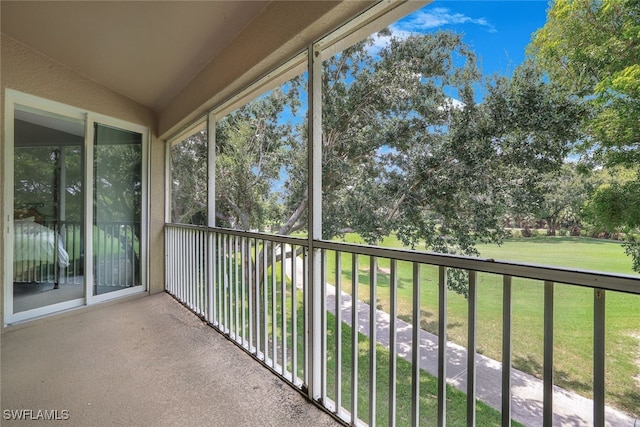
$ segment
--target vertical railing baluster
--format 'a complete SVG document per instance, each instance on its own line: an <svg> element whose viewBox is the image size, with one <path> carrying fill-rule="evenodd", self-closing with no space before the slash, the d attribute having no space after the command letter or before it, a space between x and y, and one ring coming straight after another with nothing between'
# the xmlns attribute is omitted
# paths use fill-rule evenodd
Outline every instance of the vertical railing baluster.
<svg viewBox="0 0 640 427"><path fill-rule="evenodd" d="M240 236L236 235L233 235L233 264L234 270L233 277L234 275L233 288L233 300L232 304L233 308L232 312L233 316L234 330L234 338L235 342L240 343L240 313L239 309L240 281L239 273L240 273L238 261L240 260L240 255L239 242Z"/></svg>
<svg viewBox="0 0 640 427"><path fill-rule="evenodd" d="M296 257L297 249L296 244L291 246L292 254L291 272L292 282L291 286L292 290L291 305L292 315L291 313L292 321L291 331L292 341L291 349L292 353L292 381L294 385L297 385L298 369L298 365L297 352L298 348L297 335L298 331L297 324L297 255Z"/></svg>
<svg viewBox="0 0 640 427"><path fill-rule="evenodd" d="M205 229L200 231L199 239L201 250L198 260L199 260L199 284L201 303L201 313L206 320L207 312L207 308L206 277L206 272L207 268L206 257L207 250L206 239L206 233Z"/></svg>
<svg viewBox="0 0 640 427"><path fill-rule="evenodd" d="M227 242L227 254L226 258L227 262L227 269L228 275L226 283L227 283L227 328L229 339L235 340L234 332L235 328L234 320L235 320L233 303L234 299L235 266L234 264L235 260L234 245L235 235L229 234Z"/></svg>
<svg viewBox="0 0 640 427"><path fill-rule="evenodd" d="M223 271L222 292L222 302L223 308L222 312L223 316L222 320L223 326L223 333L229 334L228 305L229 282L230 276L229 254L228 250L229 238L228 234L223 234L223 243L222 247L223 251L222 258Z"/></svg>
<svg viewBox="0 0 640 427"><path fill-rule="evenodd" d="M389 345L389 404L389 427L395 426L396 420L396 401L397 387L396 382L397 378L397 333L396 329L397 319L397 259L391 259L390 264L390 277L389 281L390 293L390 314Z"/></svg>
<svg viewBox="0 0 640 427"><path fill-rule="evenodd" d="M181 252L183 239L182 236L182 230L176 230L174 237L174 252L173 254L176 258L174 274L174 286L176 298L177 297L181 299L181 282L182 284L181 276L183 265L183 253Z"/></svg>
<svg viewBox="0 0 640 427"><path fill-rule="evenodd" d="M211 252L209 256L212 265L211 272L211 325L218 326L218 316L220 316L220 312L218 309L218 286L219 280L218 278L220 265L218 262L218 255L219 251L218 244L218 233L212 230L211 235Z"/></svg>
<svg viewBox="0 0 640 427"><path fill-rule="evenodd" d="M214 321L214 302L213 293L215 273L215 269L213 259L214 250L213 237L213 233L207 229L206 236L207 251L206 256L206 275L207 297L207 321L212 325Z"/></svg>
<svg viewBox="0 0 640 427"><path fill-rule="evenodd" d="M197 286L197 253L198 249L197 242L197 237L198 231L193 229L190 233L189 243L190 253L190 272L189 291L192 309L197 315L198 313Z"/></svg>
<svg viewBox="0 0 640 427"><path fill-rule="evenodd" d="M194 279L190 286L192 290L193 300L194 298L195 313L200 314L199 286L199 257L200 253L199 240L199 230L194 230L192 237L194 241L190 244L193 246L193 254L192 267L193 271L192 275Z"/></svg>
<svg viewBox="0 0 640 427"><path fill-rule="evenodd" d="M223 291L224 285L224 260L223 255L224 249L223 242L222 233L217 233L217 268L218 278L216 286L217 290L217 301L218 311L217 322L219 330L224 334L224 316L223 307L224 295Z"/></svg>
<svg viewBox="0 0 640 427"><path fill-rule="evenodd" d="M246 288L247 285L246 280L246 271L245 271L247 252L247 237L242 237L240 241L240 252L241 250L240 259L240 269L241 273L240 290L241 294L240 298L241 302L240 306L241 320L241 345L246 348L247 329L246 328L246 299L247 295Z"/></svg>
<svg viewBox="0 0 640 427"><path fill-rule="evenodd" d="M412 327L412 385L411 422L413 427L418 427L420 422L419 416L420 396L420 374L421 370L420 363L420 333L421 327L420 322L421 318L420 305L420 264L414 261L413 266L413 298Z"/></svg>
<svg viewBox="0 0 640 427"><path fill-rule="evenodd" d="M193 284L194 280L193 269L194 262L193 261L194 256L193 251L193 246L194 240L193 236L194 232L193 230L189 230L189 237L186 242L187 252L187 271L185 283L185 290L186 294L187 304L191 309L195 311L193 307Z"/></svg>
<svg viewBox="0 0 640 427"><path fill-rule="evenodd" d="M512 277L504 275L503 278L503 335L502 358L502 426L511 426L511 385L512 337Z"/></svg>
<svg viewBox="0 0 640 427"><path fill-rule="evenodd" d="M447 375L446 371L447 359L447 273L447 267L439 266L439 300L438 349L438 425L442 427L446 426L446 381Z"/></svg>
<svg viewBox="0 0 640 427"><path fill-rule="evenodd" d="M369 282L370 288L369 321L369 358L370 362L369 367L369 425L375 426L376 422L376 388L377 350L376 346L377 342L377 326L376 322L377 306L377 257L370 255L370 275Z"/></svg>
<svg viewBox="0 0 640 427"><path fill-rule="evenodd" d="M553 382L554 335L554 283L547 281L544 284L544 360L543 364L544 368L543 381L543 426L550 427L553 425Z"/></svg>
<svg viewBox="0 0 640 427"><path fill-rule="evenodd" d="M259 356L261 350L262 332L260 321L261 311L261 307L262 301L260 297L260 248L259 250L260 245L259 240L255 239L254 253L255 261L255 266L254 271L255 275L254 282L255 296L254 294L255 302L255 318L254 320L256 327L255 331L256 335L256 356Z"/></svg>
<svg viewBox="0 0 640 427"><path fill-rule="evenodd" d="M467 427L474 427L476 424L476 366L475 361L477 349L477 345L476 341L477 335L477 271L469 271L468 308L468 332L467 355Z"/></svg>
<svg viewBox="0 0 640 427"><path fill-rule="evenodd" d="M326 304L327 292L326 294L327 254L325 249L321 250L320 273L320 293L321 297L320 304L320 324L321 326L320 349L321 347L320 356L321 382L320 387L320 394L322 401L327 402L327 325Z"/></svg>
<svg viewBox="0 0 640 427"><path fill-rule="evenodd" d="M262 285L261 287L263 295L263 343L263 351L264 359L268 364L269 346L268 316L269 315L268 306L268 280L267 261L268 245L266 241L262 239Z"/></svg>
<svg viewBox="0 0 640 427"><path fill-rule="evenodd" d="M352 298L351 302L352 308L352 354L351 375L352 379L351 384L351 406L352 424L356 425L358 418L358 329L359 331L358 322L358 256L356 253L352 253Z"/></svg>
<svg viewBox="0 0 640 427"><path fill-rule="evenodd" d="M195 230L192 232L190 245L193 256L191 261L192 265L192 281L190 284L191 295L193 302L194 310L198 315L200 308L199 304L198 291L198 280L199 282L198 273L198 250L199 252L198 238L199 230Z"/></svg>
<svg viewBox="0 0 640 427"><path fill-rule="evenodd" d="M594 289L594 350L593 361L594 365L593 372L593 425L596 427L603 427L605 423L605 337L606 333L605 326L605 302L606 292L602 289Z"/></svg>
<svg viewBox="0 0 640 427"><path fill-rule="evenodd" d="M271 269L271 319L272 341L272 355L271 366L277 371L276 361L278 360L277 347L278 340L277 339L277 284L276 286L277 279L276 274L277 270L276 265L276 245L274 241L270 245Z"/></svg>
<svg viewBox="0 0 640 427"><path fill-rule="evenodd" d="M182 242L184 250L183 254L185 263L184 261L183 273L181 278L182 284L182 294L183 302L190 308L189 293L189 282L191 269L190 266L191 261L189 252L190 248L188 243L190 230L186 230L183 234L183 242ZM108 241L105 234L105 257L108 250ZM105 268L104 275L106 284L108 272Z"/></svg>
<svg viewBox="0 0 640 427"><path fill-rule="evenodd" d="M201 287L202 281L200 273L201 273L201 255L202 251L200 237L201 239L201 230L196 230L194 233L195 242L194 240L195 252L193 263L194 265L194 272L195 280L192 286L194 288L195 304L197 307L197 314L203 314L202 310L201 293Z"/></svg>
<svg viewBox="0 0 640 427"><path fill-rule="evenodd" d="M342 256L340 251L335 251L335 294L334 299L335 327L335 379L335 403L336 405L335 412L338 413L342 405L342 320L342 290L342 265L341 260Z"/></svg>
<svg viewBox="0 0 640 427"><path fill-rule="evenodd" d="M253 326L255 321L254 314L254 295L253 288L254 290L253 270L252 243L253 239L247 238L246 242L247 248L246 252L247 260L247 290L248 296L247 300L248 304L247 312L248 328L248 348L253 354L253 348L258 348L254 344L254 331Z"/></svg>
<svg viewBox="0 0 640 427"><path fill-rule="evenodd" d="M175 278L175 282L176 296L183 302L182 287L182 273L184 266L184 253L182 252L184 239L183 237L184 231L182 230L176 230L176 239L174 253L178 261L176 267ZM100 235L99 231L97 234Z"/></svg>
<svg viewBox="0 0 640 427"><path fill-rule="evenodd" d="M280 267L281 279L279 286L281 294L281 316L280 320L281 326L281 359L282 373L286 378L287 368L287 327L286 323L287 317L286 292L286 254L287 245L283 242L281 245L281 263Z"/></svg>
<svg viewBox="0 0 640 427"><path fill-rule="evenodd" d="M308 323L308 315L309 305L311 302L309 297L310 293L308 276L309 274L309 260L310 252L308 247L303 249L304 256L303 261L303 314L303 321L302 331L306 331ZM304 382L308 384L310 375L309 357L309 334L303 332L304 353L303 378Z"/></svg>
<svg viewBox="0 0 640 427"><path fill-rule="evenodd" d="M108 283L109 285L114 286L116 285L115 281L114 272L114 265L115 259L114 257L115 247L113 227L113 224L108 224L104 227L109 230L108 236L110 236L109 242L109 246L108 250L110 251L110 268L107 268L105 272L110 273L111 280Z"/></svg>

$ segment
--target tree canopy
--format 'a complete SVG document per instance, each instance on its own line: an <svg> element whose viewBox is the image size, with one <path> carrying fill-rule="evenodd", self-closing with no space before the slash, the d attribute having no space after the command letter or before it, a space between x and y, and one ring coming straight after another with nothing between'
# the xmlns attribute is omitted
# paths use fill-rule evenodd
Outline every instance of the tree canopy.
<svg viewBox="0 0 640 427"><path fill-rule="evenodd" d="M640 58L640 0L555 0L549 10L546 25L535 33L529 50L543 69L549 73L550 78L569 92L584 99L593 109L593 115L588 124L590 136L587 147L597 154L603 154L609 163L635 164L640 158Z"/></svg>
<svg viewBox="0 0 640 427"><path fill-rule="evenodd" d="M444 31L401 38L391 36L388 45L376 50L371 37L327 59L323 65L323 238L329 239L354 230L371 243L394 232L408 246L424 245L430 251L477 255L476 242L500 242L504 233L502 222L504 213L515 206L529 209L531 201L542 199L542 175L560 168L572 142L578 138L578 124L584 112L579 104L544 79L540 71L530 62L519 67L511 78L499 77L483 80L474 54L458 34ZM270 231L286 234L305 228L307 219L306 122L285 120L298 109L305 81L302 75L224 117L216 125L216 216L222 226ZM453 280L451 285L464 293L464 286Z"/></svg>
<svg viewBox="0 0 640 427"><path fill-rule="evenodd" d="M640 199L640 179L638 173L638 162L640 158L640 58L640 0L556 0L550 8L545 26L535 33L529 49L538 64L547 72L550 79L570 95L582 101L591 113L584 123L583 158L591 165L600 163L606 166L620 165L632 169L634 180L604 185L596 190L587 207L587 212L594 223L609 231L640 226L638 203ZM640 272L640 246L633 241L626 243L627 254L634 256L634 269Z"/></svg>

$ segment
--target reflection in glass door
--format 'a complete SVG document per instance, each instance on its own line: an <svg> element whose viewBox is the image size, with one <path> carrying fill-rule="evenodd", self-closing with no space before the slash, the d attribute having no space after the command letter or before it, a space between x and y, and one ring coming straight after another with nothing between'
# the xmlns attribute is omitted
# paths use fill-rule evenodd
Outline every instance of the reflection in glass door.
<svg viewBox="0 0 640 427"><path fill-rule="evenodd" d="M84 218L84 191L83 178L84 137L85 125L82 119L63 116L16 104L14 114L14 216L13 275L13 314L84 298L84 244L83 240Z"/></svg>
<svg viewBox="0 0 640 427"><path fill-rule="evenodd" d="M141 240L142 196L142 148L143 134L107 126L95 123L94 132L94 182L93 225L94 283L93 296L142 285L141 274Z"/></svg>

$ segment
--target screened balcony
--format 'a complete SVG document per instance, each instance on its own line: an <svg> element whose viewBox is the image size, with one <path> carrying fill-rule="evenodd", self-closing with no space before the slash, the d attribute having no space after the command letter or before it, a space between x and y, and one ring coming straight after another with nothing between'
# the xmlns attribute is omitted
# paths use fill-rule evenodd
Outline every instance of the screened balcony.
<svg viewBox="0 0 640 427"><path fill-rule="evenodd" d="M71 248L71 261L63 274L22 263L19 287L37 282L78 285L71 305L42 304L47 310L23 313L9 284L16 250L10 230L3 234L2 422L40 415L67 418L80 424L379 425L515 425L636 426L640 421L638 362L640 278L606 269L611 258L581 260L578 266L552 266L474 254L475 245L507 241L506 228L531 235L531 211L513 212L520 202L546 201L545 195L580 193L585 188L570 156L570 145L579 140L575 126L583 112L533 68L521 67L503 79L487 80L463 35L432 29L433 15L476 24L491 34L491 23L476 16L466 20L435 3L433 11L419 9L427 2L141 2L64 4L3 1L2 80L6 179L32 174L13 160L16 144L10 98L18 92L40 109L73 110L84 136L76 173L86 178L72 214L86 220L79 225L63 214L50 228ZM91 193L113 185L117 167L95 168L93 122L139 127L143 150L138 187L143 198L132 204L145 213L136 221L89 220L104 213ZM570 208L562 221L549 217L542 232L579 230ZM15 206L9 186L4 187L3 229L11 230ZM562 173L569 186L556 186L548 172ZM407 29L418 23L424 26L415 37ZM397 239L395 247L383 245L385 238Z"/></svg>
<svg viewBox="0 0 640 427"><path fill-rule="evenodd" d="M640 293L637 278L420 252L201 227L167 224L167 292L277 375L349 425L511 425L512 421L524 425L591 425L634 426L634 417L608 406L605 397L607 374L607 298L630 297L632 302ZM593 300L593 349L588 349L593 359L592 395L585 397L555 385L554 359L568 350L554 341L554 317L568 292L586 292ZM515 294L524 287L537 287L541 300L524 302L541 307L540 324L528 326L532 340L542 337L542 378L515 369L512 350L513 306L524 303ZM451 326L447 301L453 295L447 288L448 271L467 270L469 290L466 318L466 345L456 344L447 338ZM492 302L502 307L502 321L490 326L501 347L502 358L497 361L478 353L478 301L495 297L496 282L502 297ZM431 334L424 329L427 288L434 297L438 316ZM410 305L398 300L398 289L408 286L412 291ZM373 310L370 301L379 301Z"/></svg>

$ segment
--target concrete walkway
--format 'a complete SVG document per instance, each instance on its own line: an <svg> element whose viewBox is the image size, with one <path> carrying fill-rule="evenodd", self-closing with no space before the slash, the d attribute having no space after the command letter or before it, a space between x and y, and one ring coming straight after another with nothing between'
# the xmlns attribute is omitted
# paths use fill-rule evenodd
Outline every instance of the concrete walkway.
<svg viewBox="0 0 640 427"><path fill-rule="evenodd" d="M67 426L266 426L334 426L339 424L329 415L318 408L239 348L207 325L167 294L163 293L81 309L7 328L1 335L0 422L2 426L49 425L40 418L47 416L59 419L50 423ZM27 421L10 420L12 412L17 416L27 417Z"/></svg>
<svg viewBox="0 0 640 427"><path fill-rule="evenodd" d="M543 416L543 381L524 372L512 369L512 418L526 426L542 426ZM588 427L593 425L593 401L570 391L554 386L553 402L554 414L554 426ZM476 397L496 410L501 411L502 384L501 380L502 364L482 355L476 354ZM467 349L461 346L448 341L447 346L447 383L466 393L467 383ZM421 329L420 333L421 369L436 377L438 373L438 337ZM397 318L396 322L397 354L411 363L412 357L412 325ZM606 425L613 427L640 427L640 421L633 418L618 410L606 407ZM376 333L378 343L389 348L390 315L384 311L376 310ZM358 300L358 331L367 337L370 333L369 314L370 306ZM342 302L341 307L343 321L351 327L352 300L349 294L342 292ZM335 314L335 287L327 283L327 309ZM301 258L296 258L297 283L303 284L303 266ZM285 266L286 271L291 271L291 258L287 258Z"/></svg>
<svg viewBox="0 0 640 427"><path fill-rule="evenodd" d="M518 370L512 370L512 418L526 426L542 426L543 414L543 381ZM553 403L554 411L554 426L593 426L593 401L558 387L554 387ZM501 412L501 380L502 364L485 356L476 354L476 390L477 398ZM467 375L467 350L463 347L448 341L447 346L447 383L466 393ZM420 365L423 370L434 376L438 376L438 337L421 329L420 334ZM410 362L412 358L412 325L402 320L396 320L397 354ZM389 348L390 315L383 311L376 309L376 332L378 343ZM635 427L637 421L616 409L606 407L606 425L613 427ZM370 333L369 305L358 300L357 306L358 314L358 331L367 337ZM341 311L344 322L351 326L352 301L350 295L343 292L341 296ZM335 314L335 287L327 284L327 309ZM636 425L640 426L640 419Z"/></svg>

